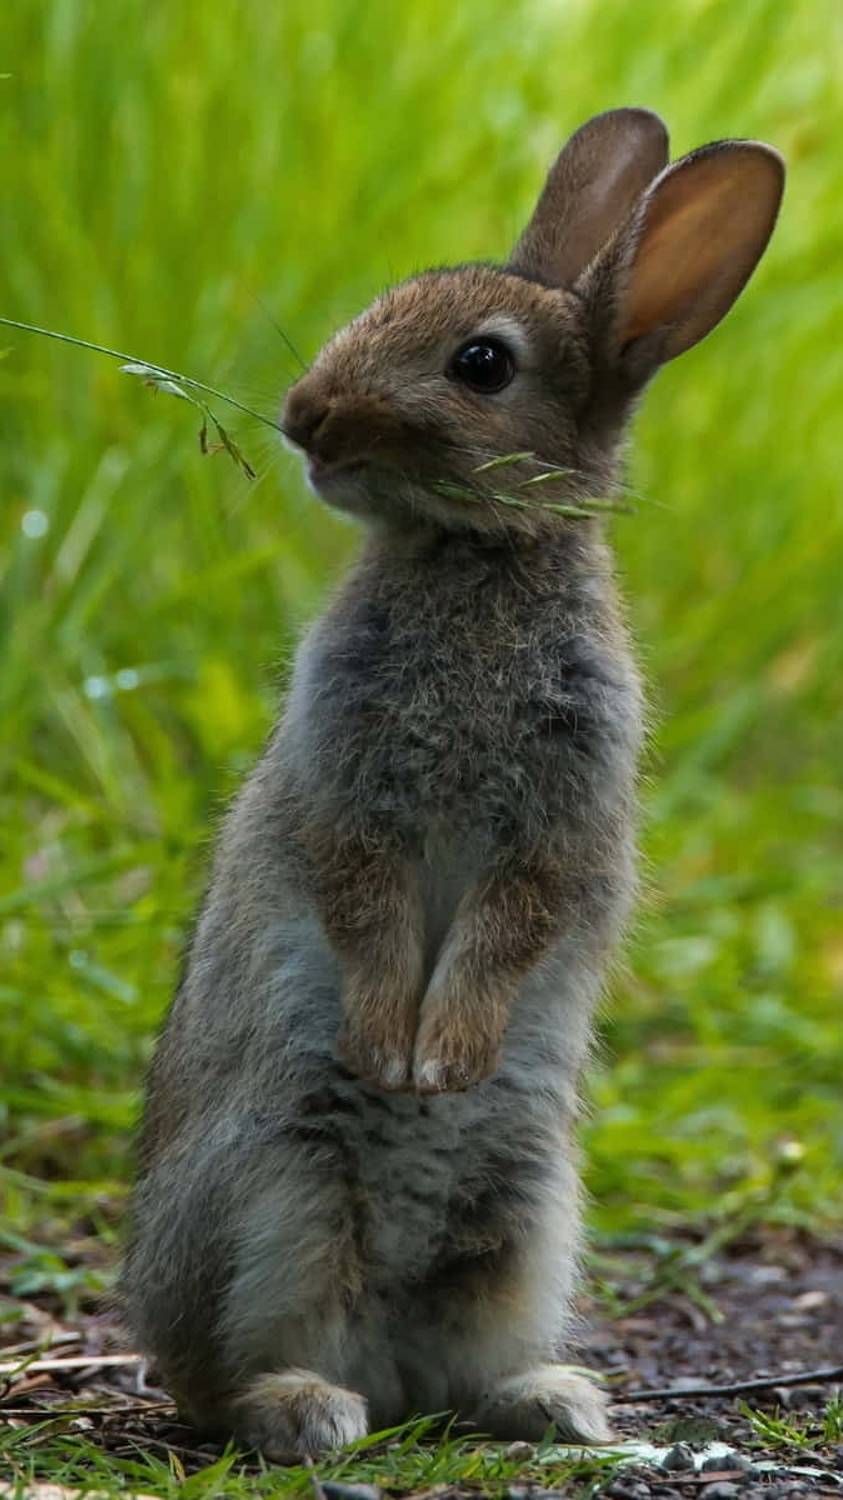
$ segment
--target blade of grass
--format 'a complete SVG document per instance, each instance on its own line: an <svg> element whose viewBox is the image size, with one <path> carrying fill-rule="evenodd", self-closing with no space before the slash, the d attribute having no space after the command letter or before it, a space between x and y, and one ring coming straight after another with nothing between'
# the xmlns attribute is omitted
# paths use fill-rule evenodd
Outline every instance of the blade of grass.
<svg viewBox="0 0 843 1500"><path fill-rule="evenodd" d="M182 384L203 392L279 432L283 430L277 422L226 393L198 379L137 357L72 335L0 316L0 325L48 338L109 357L120 361L125 365L124 373L140 375L150 375ZM188 399L184 392L172 389L169 393Z"/></svg>

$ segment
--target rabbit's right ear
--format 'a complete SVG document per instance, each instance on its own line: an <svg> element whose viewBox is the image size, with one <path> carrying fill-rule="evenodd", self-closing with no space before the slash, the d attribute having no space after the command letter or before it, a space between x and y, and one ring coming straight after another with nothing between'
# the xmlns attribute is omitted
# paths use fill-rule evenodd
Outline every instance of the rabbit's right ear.
<svg viewBox="0 0 843 1500"><path fill-rule="evenodd" d="M622 108L593 117L575 132L554 162L531 219L510 257L510 269L560 288L573 282L606 244L668 161L668 134L661 118L646 109Z"/></svg>
<svg viewBox="0 0 843 1500"><path fill-rule="evenodd" d="M599 305L604 300L614 317L608 357L618 360L633 384L640 383L659 364L676 357L704 337L728 311L752 273L773 231L781 200L785 176L783 160L773 148L755 141L725 140L702 148L668 167L649 188L634 215L581 284L587 295L592 281Z"/></svg>

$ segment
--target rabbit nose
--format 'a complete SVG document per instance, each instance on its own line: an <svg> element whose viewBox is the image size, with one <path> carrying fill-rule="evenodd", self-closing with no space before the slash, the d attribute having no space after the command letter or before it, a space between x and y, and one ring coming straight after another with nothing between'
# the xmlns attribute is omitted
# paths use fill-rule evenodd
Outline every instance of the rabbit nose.
<svg viewBox="0 0 843 1500"><path fill-rule="evenodd" d="M294 386L287 396L282 409L281 424L285 436L296 445L306 451L310 451L320 429L324 424L329 413L329 404L326 399L312 392Z"/></svg>

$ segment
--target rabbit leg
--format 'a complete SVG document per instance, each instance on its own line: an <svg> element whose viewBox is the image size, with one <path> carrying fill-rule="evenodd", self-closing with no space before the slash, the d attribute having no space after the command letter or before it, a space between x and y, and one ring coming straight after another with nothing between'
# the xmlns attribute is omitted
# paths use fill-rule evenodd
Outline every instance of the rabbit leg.
<svg viewBox="0 0 843 1500"><path fill-rule="evenodd" d="M253 1379L244 1393L235 1399L231 1407L231 1424L237 1437L249 1447L257 1448L270 1461L287 1463L329 1452L366 1435L368 1430L366 1401L363 1396L325 1380L310 1370L290 1369L283 1372L263 1374Z"/></svg>
<svg viewBox="0 0 843 1500"><path fill-rule="evenodd" d="M352 1380L348 1354L357 1346L348 1321L361 1296L363 1271L356 1201L358 1191L354 1166L339 1126L285 1123L233 1112L163 1157L141 1182L135 1205L135 1232L122 1283L124 1315L140 1348L152 1356L184 1416L206 1431L232 1431L271 1456L333 1447L366 1432L365 1399L342 1388Z"/></svg>
<svg viewBox="0 0 843 1500"><path fill-rule="evenodd" d="M553 858L521 860L513 856L504 861L463 899L423 1000L413 1062L413 1082L422 1093L465 1089L494 1073L519 980L540 959L559 930L563 883L560 868Z"/></svg>
<svg viewBox="0 0 843 1500"><path fill-rule="evenodd" d="M411 1405L419 1409L451 1408L478 1429L506 1439L538 1441L551 1426L560 1437L593 1443L609 1439L604 1397L583 1372L559 1362L571 1324L570 1308L576 1283L580 1233L579 1184L569 1129L552 1108L534 1113L527 1132L533 1144L506 1166L492 1154L487 1160L488 1177L495 1185L452 1202L447 1245L421 1288L401 1351Z"/></svg>
<svg viewBox="0 0 843 1500"><path fill-rule="evenodd" d="M471 1414L479 1429L501 1439L537 1442L553 1427L556 1438L577 1443L602 1443L610 1441L612 1435L607 1416L607 1396L581 1372L563 1364L542 1364L519 1375L501 1380L485 1392L477 1409Z"/></svg>
<svg viewBox="0 0 843 1500"><path fill-rule="evenodd" d="M312 837L309 848L315 865L318 904L327 935L340 960L343 976L342 1002L344 1021L339 1043L340 1057L355 1075L389 1090L408 1086L422 984L423 960L423 922L421 901L416 879L407 861L375 839L356 835Z"/></svg>

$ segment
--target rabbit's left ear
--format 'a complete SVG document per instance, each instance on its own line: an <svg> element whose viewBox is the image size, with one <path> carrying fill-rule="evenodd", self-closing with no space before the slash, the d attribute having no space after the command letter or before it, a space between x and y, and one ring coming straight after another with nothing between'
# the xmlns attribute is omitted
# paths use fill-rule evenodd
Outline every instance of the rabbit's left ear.
<svg viewBox="0 0 843 1500"><path fill-rule="evenodd" d="M607 248L603 264L594 266L590 280L596 306L612 306L611 357L626 365L632 378L645 378L656 365L676 357L699 341L723 318L747 282L766 247L776 221L784 185L784 163L775 149L761 143L735 140L715 143L690 154L665 170L648 189L636 214Z"/></svg>
<svg viewBox="0 0 843 1500"><path fill-rule="evenodd" d="M665 126L656 114L641 108L619 108L594 117L578 129L565 145L551 168L534 212L510 258L511 269L560 288L572 283L609 240L668 161L668 138Z"/></svg>

